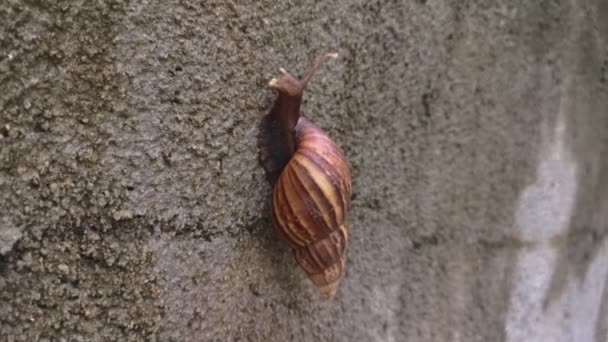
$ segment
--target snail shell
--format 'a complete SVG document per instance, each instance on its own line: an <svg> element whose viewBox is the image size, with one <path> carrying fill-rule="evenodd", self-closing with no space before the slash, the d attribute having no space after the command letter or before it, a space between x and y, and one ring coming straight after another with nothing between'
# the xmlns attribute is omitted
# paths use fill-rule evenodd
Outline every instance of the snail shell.
<svg viewBox="0 0 608 342"><path fill-rule="evenodd" d="M315 63L300 81L282 70L284 75L278 79L271 80L270 85L280 93L270 112L262 119L258 141L261 161L269 181L273 187L271 206L271 218L274 226L293 248L296 260L320 291L322 298L329 299L335 296L345 266L348 231L346 220L352 190L350 170L342 151L329 137L325 132L304 117L300 117L300 107L302 95L307 83L323 61L329 58L336 58L336 54L327 54L319 57Z"/></svg>

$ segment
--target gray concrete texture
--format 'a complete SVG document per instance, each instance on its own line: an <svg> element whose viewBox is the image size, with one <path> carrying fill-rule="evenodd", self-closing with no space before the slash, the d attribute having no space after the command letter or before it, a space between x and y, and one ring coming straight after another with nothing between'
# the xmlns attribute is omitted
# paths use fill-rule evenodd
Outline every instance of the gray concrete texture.
<svg viewBox="0 0 608 342"><path fill-rule="evenodd" d="M557 341L604 342L608 336L608 0L380 1L68 1L2 0L0 12L0 341ZM302 111L341 144L352 166L354 188L347 270L335 300L324 303L293 259L288 246L272 231L268 215L269 188L257 160L255 142L260 114L275 98L267 83L282 67L300 74L318 54L337 50L341 57L325 65L311 84Z"/></svg>

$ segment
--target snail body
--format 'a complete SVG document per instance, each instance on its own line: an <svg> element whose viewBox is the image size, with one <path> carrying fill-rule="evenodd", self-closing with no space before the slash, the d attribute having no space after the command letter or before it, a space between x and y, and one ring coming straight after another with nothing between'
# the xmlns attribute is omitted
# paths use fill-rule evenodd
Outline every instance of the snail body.
<svg viewBox="0 0 608 342"><path fill-rule="evenodd" d="M270 85L280 93L271 110L261 121L258 139L260 158L268 180L273 187L271 206L271 219L276 230L287 240L294 250L295 259L319 289L322 297L329 300L335 296L345 266L348 231L346 220L352 190L350 169L342 151L323 130L305 118L300 116L300 105L303 92L312 75L327 58L335 58L336 54L327 54L319 57L303 78L299 80L285 72L280 78L271 80Z"/></svg>

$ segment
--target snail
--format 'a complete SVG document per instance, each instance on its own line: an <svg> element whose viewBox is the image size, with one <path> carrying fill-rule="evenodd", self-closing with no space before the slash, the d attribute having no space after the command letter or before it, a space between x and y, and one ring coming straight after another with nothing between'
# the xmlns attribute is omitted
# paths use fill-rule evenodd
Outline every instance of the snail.
<svg viewBox="0 0 608 342"><path fill-rule="evenodd" d="M347 211L350 205L352 186L351 176L348 164L341 150L322 129L299 114L303 93L312 76L326 60L336 58L337 54L331 53L319 56L301 79L297 79L281 68L282 76L271 79L269 86L278 92L278 96L268 113L261 119L258 138L259 158L272 189L271 210L270 216L275 228L293 248L296 261L318 288L323 299L330 299L334 297L343 274L346 260L346 250L348 231L346 220Z"/></svg>

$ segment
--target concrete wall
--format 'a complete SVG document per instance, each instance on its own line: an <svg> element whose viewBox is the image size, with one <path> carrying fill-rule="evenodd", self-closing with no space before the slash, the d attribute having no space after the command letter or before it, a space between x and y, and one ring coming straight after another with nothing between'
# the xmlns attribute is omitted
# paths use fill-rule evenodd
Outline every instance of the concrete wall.
<svg viewBox="0 0 608 342"><path fill-rule="evenodd" d="M63 1L55 2L9 0L0 2L0 341L564 341L607 342L608 326L608 4L607 0L385 1ZM354 188L347 272L335 301L324 303L291 256L289 248L273 232L267 215L269 190L256 157L255 137L259 114L274 98L266 83L282 66L298 74L321 52L338 51L341 57L325 66L308 90L304 110L308 117L327 130L344 149L352 165Z"/></svg>

